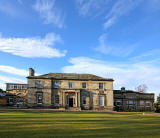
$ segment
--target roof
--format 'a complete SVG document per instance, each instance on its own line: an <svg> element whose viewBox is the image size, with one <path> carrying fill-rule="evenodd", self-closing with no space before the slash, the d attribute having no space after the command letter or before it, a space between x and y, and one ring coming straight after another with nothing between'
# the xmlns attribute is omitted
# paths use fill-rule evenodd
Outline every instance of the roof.
<svg viewBox="0 0 160 138"><path fill-rule="evenodd" d="M145 95L149 94L147 95L151 94L155 94L153 93L146 93L145 91L145 93L131 90L124 90L126 91L118 90L114 90L115 95L116 94L123 93L127 93L140 94L147 94Z"/></svg>
<svg viewBox="0 0 160 138"><path fill-rule="evenodd" d="M105 78L91 74L85 74L69 73L48 73L50 74L46 74L37 76L29 76L26 78L33 79L50 79L65 80L87 80L102 81L115 81L111 78Z"/></svg>
<svg viewBox="0 0 160 138"><path fill-rule="evenodd" d="M21 85L28 85L25 83L4 83L6 84L10 84Z"/></svg>

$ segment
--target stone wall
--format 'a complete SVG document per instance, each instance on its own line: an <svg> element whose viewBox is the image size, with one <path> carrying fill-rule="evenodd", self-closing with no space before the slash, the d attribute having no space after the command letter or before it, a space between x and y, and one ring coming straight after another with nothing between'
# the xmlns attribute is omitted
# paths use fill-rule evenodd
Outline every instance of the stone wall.
<svg viewBox="0 0 160 138"><path fill-rule="evenodd" d="M42 92L43 94L43 104L38 106L43 106L60 107L64 107L64 108L68 107L68 101L67 96L71 96L75 100L73 106L73 107L77 107L81 106L83 110L84 109L105 109L112 110L113 108L113 81L90 81L70 80L61 80L41 79L28 79L28 102L29 106L37 106L37 98L36 96L37 92ZM104 96L104 100L105 102L103 107L100 107L99 104L99 96L100 96L102 95ZM42 88L37 88L36 83L36 81L41 81L42 83ZM59 88L54 88L54 81L59 82ZM82 104L83 96L86 96L86 105L84 105ZM103 83L104 84L104 88L100 90L99 87L99 83ZM56 99L55 98L58 94L59 100L59 104L55 103ZM86 83L86 88L84 89L82 89L82 83ZM69 82L72 82L72 88L69 88L68 85ZM72 93L72 96L69 94Z"/></svg>

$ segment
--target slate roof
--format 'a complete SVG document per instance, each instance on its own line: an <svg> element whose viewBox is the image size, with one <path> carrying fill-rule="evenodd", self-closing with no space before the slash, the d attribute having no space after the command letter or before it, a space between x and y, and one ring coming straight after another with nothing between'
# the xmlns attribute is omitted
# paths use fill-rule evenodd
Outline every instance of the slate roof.
<svg viewBox="0 0 160 138"><path fill-rule="evenodd" d="M114 94L118 94L127 93L140 94L147 94L145 95L149 94L147 95L153 94L155 93L151 93L141 92L130 90L124 90L126 91L118 90L113 90Z"/></svg>
<svg viewBox="0 0 160 138"><path fill-rule="evenodd" d="M88 80L103 81L115 81L111 78L105 78L91 74L85 74L69 73L48 73L50 74L46 74L37 76L29 76L26 78L33 79L50 79L65 80Z"/></svg>

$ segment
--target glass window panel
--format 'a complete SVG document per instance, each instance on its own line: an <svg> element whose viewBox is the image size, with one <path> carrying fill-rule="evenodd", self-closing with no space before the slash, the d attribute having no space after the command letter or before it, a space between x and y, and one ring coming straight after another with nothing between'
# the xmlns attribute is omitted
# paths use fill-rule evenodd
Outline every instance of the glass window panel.
<svg viewBox="0 0 160 138"><path fill-rule="evenodd" d="M84 83L86 82L82 83L82 88L84 88L85 90L86 86L86 83Z"/></svg>
<svg viewBox="0 0 160 138"><path fill-rule="evenodd" d="M103 89L103 83L99 83L99 89Z"/></svg>
<svg viewBox="0 0 160 138"><path fill-rule="evenodd" d="M70 89L71 87L72 89L72 82L69 82L68 84Z"/></svg>
<svg viewBox="0 0 160 138"><path fill-rule="evenodd" d="M104 106L104 96L99 96L99 104L100 106Z"/></svg>

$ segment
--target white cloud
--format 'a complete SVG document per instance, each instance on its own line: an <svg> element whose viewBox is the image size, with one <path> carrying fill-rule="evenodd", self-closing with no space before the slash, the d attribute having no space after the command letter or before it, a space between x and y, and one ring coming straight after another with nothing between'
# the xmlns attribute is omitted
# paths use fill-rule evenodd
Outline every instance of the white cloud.
<svg viewBox="0 0 160 138"><path fill-rule="evenodd" d="M26 83L26 81L25 80L12 77L8 77L1 75L0 76L0 81L2 81L8 83Z"/></svg>
<svg viewBox="0 0 160 138"><path fill-rule="evenodd" d="M135 56L135 57L130 58L130 60L139 61L150 60L151 62L151 59L153 63L154 60L157 61L157 59L160 59L160 54L159 56L160 50L160 49L153 49L149 51L145 51L143 54Z"/></svg>
<svg viewBox="0 0 160 138"><path fill-rule="evenodd" d="M126 15L131 11L137 7L143 0L137 0L139 1L131 0L119 0L112 2L114 1L108 0L76 0L76 4L77 3L80 15L85 16L90 15L94 15L94 16L99 14L106 13L106 17L105 18L106 20L104 24L104 28L106 29L110 27L117 21L119 17Z"/></svg>
<svg viewBox="0 0 160 138"><path fill-rule="evenodd" d="M9 2L5 0L1 0L0 3L0 12L5 13L7 15L14 17L18 16L20 13L16 7ZM4 7L4 5L5 5L5 6Z"/></svg>
<svg viewBox="0 0 160 138"><path fill-rule="evenodd" d="M51 48L55 45L56 42L61 42L61 40L60 36L53 33L52 33L45 35L45 38L6 38L0 37L0 51L10 53L18 56L30 58L35 57L45 57L49 58L56 57L61 57L65 56L66 52L67 51L59 51L59 50L55 48Z"/></svg>
<svg viewBox="0 0 160 138"><path fill-rule="evenodd" d="M133 89L140 84L146 84L149 88L149 92L155 92L157 96L159 92L160 68L151 64L148 62L126 63L121 63L117 62L117 63L101 61L102 60L97 60L85 57L74 57L76 58L72 58L68 61L73 65L66 66L62 68L62 71L65 72L69 73L73 72L78 73L90 73L105 77L109 78L113 78L115 80L114 85L115 86L114 88L116 89L121 87L124 86L128 89Z"/></svg>
<svg viewBox="0 0 160 138"><path fill-rule="evenodd" d="M4 83L22 83L26 84L27 82L27 81L23 79L19 79L14 77L9 77L1 75L0 76L0 89L1 87L4 91L6 88L6 84Z"/></svg>
<svg viewBox="0 0 160 138"><path fill-rule="evenodd" d="M107 8L107 4L108 4L110 0L76 0L77 6L78 4L79 14L83 16L90 15L91 13L91 12L96 14L100 12L102 12Z"/></svg>
<svg viewBox="0 0 160 138"><path fill-rule="evenodd" d="M6 86L5 84L0 82L0 89L1 89L5 90Z"/></svg>
<svg viewBox="0 0 160 138"><path fill-rule="evenodd" d="M12 74L22 76L28 76L28 71L24 70L25 69L20 69L10 66L0 65L0 71Z"/></svg>
<svg viewBox="0 0 160 138"><path fill-rule="evenodd" d="M134 50L136 46L137 45L133 45L125 47L123 46L124 47L120 46L113 46L106 43L108 43L107 40L107 36L106 34L102 34L99 38L99 46L95 47L94 50L107 55L107 54L110 55L122 57L125 57L131 54Z"/></svg>
<svg viewBox="0 0 160 138"><path fill-rule="evenodd" d="M12 66L0 65L0 73L2 72L8 73L7 74L7 75L7 77L5 74L5 77L3 73L3 75L0 74L0 88L1 88L5 89L5 85L6 87L5 83L27 83L26 78L29 74L29 71L26 71L26 70L13 67ZM35 73L35 75L39 75L41 74ZM15 77L11 76L13 75L17 76ZM9 76L8 74L12 74L10 75Z"/></svg>
<svg viewBox="0 0 160 138"><path fill-rule="evenodd" d="M53 24L59 27L60 28L62 28L64 25L63 26L64 22L64 15L59 9L55 7L55 0L36 0L36 2L33 6L34 10L38 12L39 12L40 16L44 19L44 23L49 24Z"/></svg>
<svg viewBox="0 0 160 138"><path fill-rule="evenodd" d="M144 0L137 0L139 1L131 0L119 0L115 2L115 3L109 12L106 17L107 20L104 24L104 28L106 29L110 27L116 22L119 17L127 14L132 10L135 9L136 6Z"/></svg>

